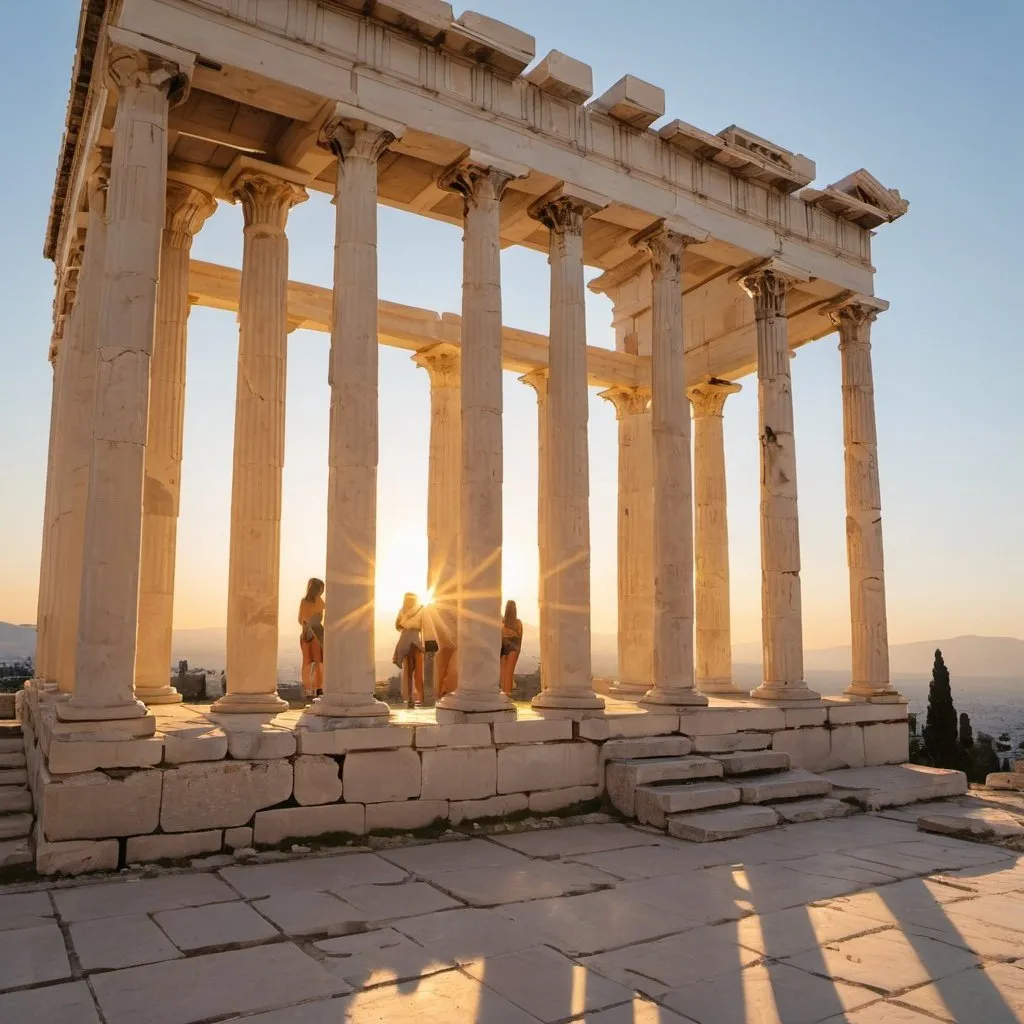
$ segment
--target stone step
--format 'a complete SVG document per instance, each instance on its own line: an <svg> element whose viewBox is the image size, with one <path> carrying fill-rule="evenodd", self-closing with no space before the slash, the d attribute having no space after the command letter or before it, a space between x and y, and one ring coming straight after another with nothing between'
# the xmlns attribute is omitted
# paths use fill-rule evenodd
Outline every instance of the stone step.
<svg viewBox="0 0 1024 1024"><path fill-rule="evenodd" d="M28 811L32 811L32 798L27 786L2 786L0 790L0 814Z"/></svg>
<svg viewBox="0 0 1024 1024"><path fill-rule="evenodd" d="M635 812L638 823L664 828L668 815L736 804L740 802L741 793L738 785L722 782L694 782L685 784L647 785L637 787L635 794Z"/></svg>
<svg viewBox="0 0 1024 1024"><path fill-rule="evenodd" d="M12 867L31 863L33 859L30 840L26 837L2 841L0 841L0 868Z"/></svg>
<svg viewBox="0 0 1024 1024"><path fill-rule="evenodd" d="M867 810L875 810L918 802L935 800L966 794L968 787L966 775L959 771L908 764L837 770L823 773L822 777L832 783L833 795Z"/></svg>
<svg viewBox="0 0 1024 1024"><path fill-rule="evenodd" d="M649 784L680 782L721 777L723 773L722 766L712 759L695 756L660 757L607 762L605 773L607 796L615 808L628 818L635 815L635 791L637 786Z"/></svg>
<svg viewBox="0 0 1024 1024"><path fill-rule="evenodd" d="M791 757L785 751L750 751L712 755L723 767L725 776L732 776L760 772L779 771L788 770L791 766Z"/></svg>
<svg viewBox="0 0 1024 1024"><path fill-rule="evenodd" d="M769 807L740 805L708 811L671 816L667 819L668 833L675 837L696 842L709 842L736 838L775 827L780 822L777 812Z"/></svg>
<svg viewBox="0 0 1024 1024"><path fill-rule="evenodd" d="M712 754L763 750L769 747L771 740L771 735L767 733L732 733L730 734L698 736L694 738L694 750L699 753Z"/></svg>
<svg viewBox="0 0 1024 1024"><path fill-rule="evenodd" d="M849 803L829 797L821 797L780 803L772 806L786 823L797 823L822 820L829 818L848 816L856 811Z"/></svg>
<svg viewBox="0 0 1024 1024"><path fill-rule="evenodd" d="M14 736L12 737L0 737L0 754L20 753L24 753L24 739L20 736Z"/></svg>
<svg viewBox="0 0 1024 1024"><path fill-rule="evenodd" d="M1015 771L1011 772L1005 772L991 773L986 776L985 785L992 789L1003 790L1013 790L1024 791L1024 773Z"/></svg>
<svg viewBox="0 0 1024 1024"><path fill-rule="evenodd" d="M29 835L33 822L33 815L29 813L13 813L0 816L0 840L18 838Z"/></svg>
<svg viewBox="0 0 1024 1024"><path fill-rule="evenodd" d="M744 804L762 804L774 801L793 800L804 797L827 796L832 788L830 782L826 779L801 769L796 769L775 774L744 778L738 781L741 791L741 799Z"/></svg>
<svg viewBox="0 0 1024 1024"><path fill-rule="evenodd" d="M22 768L26 766L26 761L23 748L17 752L12 752L0 753L0 769L15 768Z"/></svg>
<svg viewBox="0 0 1024 1024"><path fill-rule="evenodd" d="M690 754L693 748L693 741L685 736L653 736L636 738L607 740L602 746L601 755L606 762L665 756L674 757Z"/></svg>
<svg viewBox="0 0 1024 1024"><path fill-rule="evenodd" d="M21 723L14 719L0 719L0 738L17 738L23 735Z"/></svg>
<svg viewBox="0 0 1024 1024"><path fill-rule="evenodd" d="M14 769L0 769L0 786L27 784L27 770L24 768L16 768Z"/></svg>

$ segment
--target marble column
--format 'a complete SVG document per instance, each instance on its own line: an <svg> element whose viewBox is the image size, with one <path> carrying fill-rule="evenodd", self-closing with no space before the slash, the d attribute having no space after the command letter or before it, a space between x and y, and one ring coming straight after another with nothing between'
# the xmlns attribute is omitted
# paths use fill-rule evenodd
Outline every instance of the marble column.
<svg viewBox="0 0 1024 1024"><path fill-rule="evenodd" d="M551 625L550 605L551 601L549 511L550 494L549 429L549 367L540 367L519 378L521 382L530 386L536 393L538 414L538 468L537 485L538 507L537 533L538 543L538 587L540 670L540 681L542 689L546 689L554 675L554 641L550 635Z"/></svg>
<svg viewBox="0 0 1024 1024"><path fill-rule="evenodd" d="M458 652L458 688L438 702L438 710L457 714L514 714L514 703L500 691L501 602L502 598L502 414L503 402L501 273L500 264L500 201L509 182L521 172L470 160L443 174L440 185L463 196L464 210L461 407L461 434L462 452L459 559Z"/></svg>
<svg viewBox="0 0 1024 1024"><path fill-rule="evenodd" d="M59 444L64 372L67 360L63 331L66 326L66 318L62 312L56 316L59 326L55 326L49 353L52 375L48 452L41 543L39 585L37 599L36 638L34 658L34 676L39 683L52 687L57 681L57 667L55 653L56 641L59 634L59 621L54 613L57 600L55 570L58 560L58 529L57 525L60 495L59 481L62 470Z"/></svg>
<svg viewBox="0 0 1024 1024"><path fill-rule="evenodd" d="M845 692L851 698L883 703L905 700L890 683L880 495L870 333L872 324L885 303L867 297L862 301L853 300L828 314L839 332L839 348L841 360L846 507L846 530L850 591L853 675L850 687Z"/></svg>
<svg viewBox="0 0 1024 1024"><path fill-rule="evenodd" d="M550 676L544 690L531 701L537 709L602 709L605 702L594 693L591 661L590 540L589 515L588 392L583 237L584 220L602 207L600 201L560 186L534 203L529 212L549 229L550 301L549 366L546 425L547 499L541 508L547 519L546 563L540 573L549 580L546 590L552 655Z"/></svg>
<svg viewBox="0 0 1024 1024"><path fill-rule="evenodd" d="M439 649L435 664L436 697L446 680L455 681L454 653L457 648L458 556L461 450L460 429L460 353L458 346L442 343L416 353L413 360L429 374L431 413L429 446L427 521L428 562L428 584L433 600L431 611L436 621Z"/></svg>
<svg viewBox="0 0 1024 1024"><path fill-rule="evenodd" d="M311 708L319 715L359 718L388 716L389 706L373 697L376 679L374 638L378 440L377 239L377 160L395 138L395 133L371 126L349 128L340 120L331 121L324 132L337 156L336 223L330 371L331 400L329 458L324 694Z"/></svg>
<svg viewBox="0 0 1024 1024"><path fill-rule="evenodd" d="M727 397L742 390L740 385L712 377L688 390L693 412L694 461L696 653L696 684L699 691L708 695L732 696L748 694L733 683L732 675L729 562L725 456L723 430L723 409Z"/></svg>
<svg viewBox="0 0 1024 1024"><path fill-rule="evenodd" d="M177 703L182 697L170 683L176 545L184 417L187 323L189 312L189 260L193 236L217 207L213 196L181 181L168 181L161 249L155 332L150 378L150 411L146 454L140 578L138 651L136 661L136 696L148 705Z"/></svg>
<svg viewBox="0 0 1024 1024"><path fill-rule="evenodd" d="M600 393L615 409L618 425L617 590L618 602L618 675L610 694L621 699L640 700L653 686L654 559L653 550L653 461L650 405L651 393L648 387L615 387Z"/></svg>
<svg viewBox="0 0 1024 1024"><path fill-rule="evenodd" d="M122 720L116 733L152 734L156 724L134 692L145 451L147 437L150 360L153 345L158 272L166 186L168 101L178 99L188 80L181 67L162 58L113 44L107 52L108 72L117 96L107 207L108 223L98 331L92 454L85 526L82 583L73 697L55 706L61 721Z"/></svg>
<svg viewBox="0 0 1024 1024"><path fill-rule="evenodd" d="M60 514L62 521L59 544L58 562L62 568L60 589L57 595L60 627L57 661L57 678L61 692L72 693L75 687L75 667L82 580L86 514L93 445L93 422L96 388L97 343L106 246L106 209L107 171L101 168L89 181L87 231L78 291L78 321L72 358L75 365L69 369L69 387L63 449L63 469L60 488Z"/></svg>
<svg viewBox="0 0 1024 1024"><path fill-rule="evenodd" d="M751 693L754 698L783 701L817 699L819 695L807 687L803 672L802 624L796 462L786 296L795 281L782 272L767 265L741 279L741 285L754 301L756 328L760 454L760 530L761 540L763 683Z"/></svg>
<svg viewBox="0 0 1024 1024"><path fill-rule="evenodd" d="M683 706L706 705L709 699L695 689L694 671L693 556L690 412L685 380L681 269L683 249L693 240L657 224L634 238L634 244L647 248L652 260L652 378L651 419L653 452L654 536L654 684L642 702L654 706Z"/></svg>
<svg viewBox="0 0 1024 1024"><path fill-rule="evenodd" d="M238 320L239 326L228 587L226 693L212 706L215 712L275 714L288 706L277 694L281 497L284 445L287 345L289 329L287 311L288 241L285 230L289 209L308 198L303 188L265 171L243 171L230 186L231 197L242 205L245 225Z"/></svg>

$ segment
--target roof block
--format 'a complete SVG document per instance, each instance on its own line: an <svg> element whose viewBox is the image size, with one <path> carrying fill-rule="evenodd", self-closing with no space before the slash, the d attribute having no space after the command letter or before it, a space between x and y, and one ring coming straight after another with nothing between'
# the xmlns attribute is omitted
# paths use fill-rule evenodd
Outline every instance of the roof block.
<svg viewBox="0 0 1024 1024"><path fill-rule="evenodd" d="M432 43L440 41L454 20L452 5L444 0L376 0L369 13L374 17Z"/></svg>
<svg viewBox="0 0 1024 1024"><path fill-rule="evenodd" d="M589 99L593 92L593 77L591 67L557 50L551 50L531 71L524 76L526 80L537 86L541 91L579 105Z"/></svg>
<svg viewBox="0 0 1024 1024"><path fill-rule="evenodd" d="M910 204L902 198L898 190L885 188L874 176L862 168L821 190L808 188L801 191L799 197L812 204L853 222L867 229L872 229L886 222L891 222L906 214Z"/></svg>
<svg viewBox="0 0 1024 1024"><path fill-rule="evenodd" d="M638 129L646 129L658 118L664 115L665 107L665 94L662 88L627 74L599 97L591 101L590 108Z"/></svg>
<svg viewBox="0 0 1024 1024"><path fill-rule="evenodd" d="M805 156L793 153L738 126L732 125L717 134L726 143L726 147L714 157L716 161L735 170L740 176L763 182L788 194L810 183L815 176L816 168L814 162Z"/></svg>
<svg viewBox="0 0 1024 1024"><path fill-rule="evenodd" d="M534 58L536 51L536 42L534 37L511 26L476 12L466 11L448 29L445 39L446 48L492 66L512 75L519 75Z"/></svg>
<svg viewBox="0 0 1024 1024"><path fill-rule="evenodd" d="M725 143L719 136L713 135L683 121L676 119L660 129L659 134L661 138L675 147L687 151L700 158L709 158L722 151L725 147Z"/></svg>

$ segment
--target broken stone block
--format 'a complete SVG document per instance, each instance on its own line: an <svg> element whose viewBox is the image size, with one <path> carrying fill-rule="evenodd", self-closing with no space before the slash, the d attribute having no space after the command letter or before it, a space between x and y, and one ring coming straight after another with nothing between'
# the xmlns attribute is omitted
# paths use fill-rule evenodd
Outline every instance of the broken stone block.
<svg viewBox="0 0 1024 1024"><path fill-rule="evenodd" d="M344 803L306 807L284 808L258 812L255 817L254 828L254 842L261 845L276 845L289 838L310 837L339 833L360 835L365 833L365 820L364 807L360 804Z"/></svg>
<svg viewBox="0 0 1024 1024"><path fill-rule="evenodd" d="M293 763L294 773L294 795L297 803L304 806L334 803L341 799L343 791L340 765L335 759L325 755L313 755L303 754L296 757Z"/></svg>
<svg viewBox="0 0 1024 1024"><path fill-rule="evenodd" d="M492 748L470 749L446 749L425 750L422 755L422 799L476 800L493 796L496 792L496 750Z"/></svg>
<svg viewBox="0 0 1024 1024"><path fill-rule="evenodd" d="M224 730L215 726L204 724L200 726L190 726L171 729L164 733L164 762L174 764L202 761L212 761L224 759L228 751L228 740Z"/></svg>
<svg viewBox="0 0 1024 1024"><path fill-rule="evenodd" d="M1024 836L1024 826L1019 818L1005 811L993 808L961 809L951 807L948 813L930 812L917 818L917 829L927 832L948 835L987 838L1007 838Z"/></svg>
<svg viewBox="0 0 1024 1024"><path fill-rule="evenodd" d="M148 832L156 829L160 811L163 773L159 770L144 769L136 771L116 772L92 772L69 776L45 778L42 782L38 812L45 838L50 841L78 839L105 839Z"/></svg>
<svg viewBox="0 0 1024 1024"><path fill-rule="evenodd" d="M42 830L37 827L35 846L36 850L35 859L36 872L43 875L63 874L76 875L93 871L116 871L119 855L118 842L115 838L99 841L82 840L62 842L49 842L43 837Z"/></svg>
<svg viewBox="0 0 1024 1024"><path fill-rule="evenodd" d="M863 767L865 763L864 736L863 728L858 725L838 725L829 730L830 749L827 766L830 770L845 768L856 768Z"/></svg>
<svg viewBox="0 0 1024 1024"><path fill-rule="evenodd" d="M359 752L351 753L345 757L343 771L343 785L347 800L359 803L377 803L417 798L421 791L421 764L419 752L411 749L400 749L391 751Z"/></svg>
<svg viewBox="0 0 1024 1024"><path fill-rule="evenodd" d="M165 770L163 798L160 814L160 823L165 832L181 832L246 825L257 810L285 801L291 796L293 787L293 771L291 763L286 760L267 761L229 761L192 763Z"/></svg>
<svg viewBox="0 0 1024 1024"><path fill-rule="evenodd" d="M500 749L497 755L497 787L499 794L579 786L596 785L600 783L599 750L594 744L576 742L511 746Z"/></svg>
<svg viewBox="0 0 1024 1024"><path fill-rule="evenodd" d="M449 820L454 826L466 820L477 820L485 818L499 818L523 811L528 809L528 797L524 792L491 797L486 799L463 801L451 801L449 807Z"/></svg>
<svg viewBox="0 0 1024 1024"><path fill-rule="evenodd" d="M668 818L668 831L671 836L697 842L715 841L739 837L773 827L778 824L779 819L775 809L759 806L736 806Z"/></svg>
<svg viewBox="0 0 1024 1024"><path fill-rule="evenodd" d="M770 745L771 737L768 733L733 733L724 735L704 735L695 737L693 749L699 753L725 753L741 751L757 751L766 749Z"/></svg>
<svg viewBox="0 0 1024 1024"><path fill-rule="evenodd" d="M96 769L150 767L160 763L163 752L163 741L157 737L112 741L90 741L82 734L71 734L64 736L54 736L51 741L47 758L47 768L53 774L66 774L92 771Z"/></svg>
<svg viewBox="0 0 1024 1024"><path fill-rule="evenodd" d="M221 849L223 833L219 830L203 832L164 834L130 837L126 845L126 860L129 864L149 862L167 859L174 860L215 852Z"/></svg>
<svg viewBox="0 0 1024 1024"><path fill-rule="evenodd" d="M366 805L366 831L385 830L415 831L429 826L439 819L444 820L448 819L449 805L447 800L407 800L387 803L371 803Z"/></svg>

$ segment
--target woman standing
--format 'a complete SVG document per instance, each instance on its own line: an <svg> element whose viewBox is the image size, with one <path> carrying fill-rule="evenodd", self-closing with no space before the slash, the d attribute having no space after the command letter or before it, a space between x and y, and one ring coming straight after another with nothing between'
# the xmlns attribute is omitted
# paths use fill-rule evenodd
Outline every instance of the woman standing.
<svg viewBox="0 0 1024 1024"><path fill-rule="evenodd" d="M402 696L408 708L412 709L417 701L422 705L424 701L424 644L422 635L424 610L415 593L405 593L403 605L396 619L396 628L400 633L393 657L393 663L401 669Z"/></svg>
<svg viewBox="0 0 1024 1024"><path fill-rule="evenodd" d="M523 626L517 615L517 607L515 601L509 600L506 604L502 624L502 636L500 666L500 683L502 692L510 696L514 685L514 675L516 663L521 652L523 631Z"/></svg>
<svg viewBox="0 0 1024 1024"><path fill-rule="evenodd" d="M323 581L317 578L308 579L306 595L300 602L298 620L302 630L300 636L300 647L302 654L302 683L305 696L310 700L322 694L323 680L323 650L324 634L323 619L325 608L323 596L325 586Z"/></svg>

